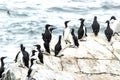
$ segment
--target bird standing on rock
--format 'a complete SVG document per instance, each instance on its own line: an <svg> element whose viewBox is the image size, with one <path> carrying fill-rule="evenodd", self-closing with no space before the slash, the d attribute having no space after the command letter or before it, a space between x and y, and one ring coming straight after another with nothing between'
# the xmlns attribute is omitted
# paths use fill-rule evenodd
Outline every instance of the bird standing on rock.
<svg viewBox="0 0 120 80"><path fill-rule="evenodd" d="M75 46L79 47L79 44L77 36L75 36L73 27L71 33L73 38L74 44Z"/></svg>
<svg viewBox="0 0 120 80"><path fill-rule="evenodd" d="M71 21L69 20L70 21L65 21L64 24L65 24L65 28L63 32L63 37L66 44L69 43L71 43L70 37L71 39L70 35L71 37L70 28L68 27L68 23Z"/></svg>
<svg viewBox="0 0 120 80"><path fill-rule="evenodd" d="M23 58L23 62L26 67L29 68L29 54L25 49L25 47L23 47L21 51L22 51L23 56L22 60Z"/></svg>
<svg viewBox="0 0 120 80"><path fill-rule="evenodd" d="M44 47L46 51L46 52L50 54L50 43L49 42L44 40ZM49 30L51 35L51 39L52 37L52 31L57 28L50 28ZM44 38L44 34L42 34L43 40Z"/></svg>
<svg viewBox="0 0 120 80"><path fill-rule="evenodd" d="M106 24L107 22L107 27L104 32L106 37L107 37L108 42L110 42L113 35L113 31L110 27L110 23L107 19Z"/></svg>
<svg viewBox="0 0 120 80"><path fill-rule="evenodd" d="M113 31L113 35L117 34L119 36L118 32L120 32L120 21L117 20L115 16L111 16L110 20L111 24L110 22L111 28Z"/></svg>
<svg viewBox="0 0 120 80"><path fill-rule="evenodd" d="M79 19L81 22L81 24L78 30L78 39L82 39L82 38L87 36L87 30L84 24L85 19L81 18Z"/></svg>
<svg viewBox="0 0 120 80"><path fill-rule="evenodd" d="M33 45L37 47L38 55L37 56L39 60L38 62L40 62L44 64L43 58L43 54L40 49L41 49L41 47L38 43L37 45Z"/></svg>
<svg viewBox="0 0 120 80"><path fill-rule="evenodd" d="M95 16L93 21L92 28L93 32L95 35L96 37L98 35L100 28L100 26L97 20L97 16Z"/></svg>
<svg viewBox="0 0 120 80"><path fill-rule="evenodd" d="M24 46L22 45L24 44L20 44L20 50L17 54L14 61L15 61L15 64L17 61L20 67L25 67L29 68L29 53L26 51Z"/></svg>
<svg viewBox="0 0 120 80"><path fill-rule="evenodd" d="M56 45L55 46L55 56L57 56L58 55L62 48L61 43L61 35L59 35L59 39Z"/></svg>
<svg viewBox="0 0 120 80"><path fill-rule="evenodd" d="M35 72L37 72L38 71L36 63L36 59L32 58L31 57L30 63L31 61L31 64L28 70L28 73L27 74L28 80L34 80L33 75L34 77Z"/></svg>

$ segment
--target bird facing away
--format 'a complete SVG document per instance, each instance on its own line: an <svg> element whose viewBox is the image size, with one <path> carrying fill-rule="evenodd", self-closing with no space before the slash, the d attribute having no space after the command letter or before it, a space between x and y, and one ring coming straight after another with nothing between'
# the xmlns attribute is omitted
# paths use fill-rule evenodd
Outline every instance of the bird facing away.
<svg viewBox="0 0 120 80"><path fill-rule="evenodd" d="M37 57L39 58L39 62L43 63L44 64L43 58L43 54L40 49L41 49L41 47L38 43L37 45L33 45L37 47L38 54Z"/></svg>
<svg viewBox="0 0 120 80"><path fill-rule="evenodd" d="M113 30L110 28L110 24L108 20L105 22L107 23L107 27L104 32L106 37L107 37L108 42L110 42L113 34Z"/></svg>
<svg viewBox="0 0 120 80"><path fill-rule="evenodd" d="M120 32L120 21L117 20L115 16L111 16L110 21L111 28L113 31L114 36L116 34L119 36L118 32Z"/></svg>
<svg viewBox="0 0 120 80"><path fill-rule="evenodd" d="M74 30L73 27L71 33L73 38L74 44L75 46L79 47L79 44L77 36L74 34Z"/></svg>
<svg viewBox="0 0 120 80"><path fill-rule="evenodd" d="M98 35L100 28L100 26L97 20L97 16L95 16L93 21L92 28L93 32L95 35L96 37Z"/></svg>
<svg viewBox="0 0 120 80"><path fill-rule="evenodd" d="M63 32L63 37L65 41L66 45L68 43L70 43L70 27L69 29L68 24L70 21L71 20L67 21L64 22L65 26L65 28Z"/></svg>
<svg viewBox="0 0 120 80"><path fill-rule="evenodd" d="M21 51L22 51L23 56L22 60L23 58L23 62L26 67L29 68L29 54L25 49L25 47L23 47Z"/></svg>
<svg viewBox="0 0 120 80"><path fill-rule="evenodd" d="M78 39L80 39L86 36L87 36L87 30L84 24L85 19L81 18L79 19L81 22L81 24L78 30Z"/></svg>
<svg viewBox="0 0 120 80"><path fill-rule="evenodd" d="M62 48L61 43L61 35L59 35L59 39L56 45L55 46L55 56L57 56L58 55Z"/></svg>
<svg viewBox="0 0 120 80"><path fill-rule="evenodd" d="M36 72L37 72L36 59L32 58L31 57L30 63L31 61L31 64L28 70L27 76L28 78L28 80L31 78L32 79L35 73Z"/></svg>
<svg viewBox="0 0 120 80"><path fill-rule="evenodd" d="M0 78L1 78L4 71L5 71L4 62L3 60L7 57L1 57L0 60L1 60L0 73Z"/></svg>

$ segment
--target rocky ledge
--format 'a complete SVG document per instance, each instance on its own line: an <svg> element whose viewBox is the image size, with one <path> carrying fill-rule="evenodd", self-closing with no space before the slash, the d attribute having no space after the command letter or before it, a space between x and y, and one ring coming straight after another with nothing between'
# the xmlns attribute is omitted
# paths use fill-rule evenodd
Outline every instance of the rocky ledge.
<svg viewBox="0 0 120 80"><path fill-rule="evenodd" d="M55 57L51 54L52 55L44 55L44 64L38 64L38 71L34 74L33 78L36 80L119 80L120 78L120 36L115 35L110 42L107 41L105 36L102 34L98 35L98 37L96 37L92 34L89 34L85 41L79 41L80 45L79 48L76 48L66 47L63 41L62 43L62 47L64 48L60 53L60 54L64 54L64 56L59 58L60 57ZM4 74L2 78L2 80L26 80L26 77L28 69L20 67L19 68L17 63L14 63L10 65L8 69ZM56 42L55 40L51 42L51 48L53 49Z"/></svg>

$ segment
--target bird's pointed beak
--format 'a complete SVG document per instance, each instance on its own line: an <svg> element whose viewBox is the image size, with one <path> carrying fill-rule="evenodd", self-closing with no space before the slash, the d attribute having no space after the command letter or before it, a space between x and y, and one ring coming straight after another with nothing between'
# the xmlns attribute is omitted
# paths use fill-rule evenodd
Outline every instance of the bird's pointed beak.
<svg viewBox="0 0 120 80"><path fill-rule="evenodd" d="M68 20L69 23L71 20Z"/></svg>
<svg viewBox="0 0 120 80"><path fill-rule="evenodd" d="M57 28L51 28L53 30Z"/></svg>
<svg viewBox="0 0 120 80"><path fill-rule="evenodd" d="M81 18L77 20L82 20L82 18Z"/></svg>
<svg viewBox="0 0 120 80"><path fill-rule="evenodd" d="M38 45L34 45L32 46L36 46Z"/></svg>
<svg viewBox="0 0 120 80"><path fill-rule="evenodd" d="M36 50L33 51L38 52Z"/></svg>
<svg viewBox="0 0 120 80"><path fill-rule="evenodd" d="M7 56L4 56L3 59L7 58Z"/></svg>

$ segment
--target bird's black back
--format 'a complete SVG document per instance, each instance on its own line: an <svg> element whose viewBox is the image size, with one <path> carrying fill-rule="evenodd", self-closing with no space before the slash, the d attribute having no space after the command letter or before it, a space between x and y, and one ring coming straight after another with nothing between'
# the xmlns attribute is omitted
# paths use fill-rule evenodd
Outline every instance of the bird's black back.
<svg viewBox="0 0 120 80"><path fill-rule="evenodd" d="M60 34L59 39L56 45L55 46L55 55L56 57L61 50L62 49L61 44L61 36Z"/></svg>
<svg viewBox="0 0 120 80"><path fill-rule="evenodd" d="M83 28L79 28L78 33L78 39L81 39L83 37L84 33L84 32Z"/></svg>
<svg viewBox="0 0 120 80"><path fill-rule="evenodd" d="M110 42L113 35L113 31L110 27L108 19L106 22L107 23L107 27L104 32L106 37L107 37L108 41Z"/></svg>
<svg viewBox="0 0 120 80"><path fill-rule="evenodd" d="M78 20L81 20L81 24L78 30L78 39L81 39L83 36L85 32L85 36L86 35L85 31L87 31L83 29L84 25L84 19L82 18Z"/></svg>
<svg viewBox="0 0 120 80"><path fill-rule="evenodd" d="M73 38L73 39L75 46L79 47L77 46L79 46L78 39L74 33L74 29L73 28L71 33Z"/></svg>
<svg viewBox="0 0 120 80"><path fill-rule="evenodd" d="M44 37L46 42L47 41L49 43L50 43L52 36L49 30L45 30Z"/></svg>
<svg viewBox="0 0 120 80"><path fill-rule="evenodd" d="M44 42L44 47L46 51L46 52L50 53L50 46L48 42Z"/></svg>
<svg viewBox="0 0 120 80"><path fill-rule="evenodd" d="M113 30L109 28L110 29L106 29L105 32L105 34L109 42L110 42L113 34Z"/></svg>
<svg viewBox="0 0 120 80"><path fill-rule="evenodd" d="M25 66L29 68L29 53L27 51L23 50L22 52L23 56L23 61Z"/></svg>
<svg viewBox="0 0 120 80"><path fill-rule="evenodd" d="M97 36L100 29L100 26L97 20L97 17L95 15L94 20L92 25L92 29L95 35L96 36Z"/></svg>
<svg viewBox="0 0 120 80"><path fill-rule="evenodd" d="M43 58L43 54L40 52L38 53L38 57L40 61L40 62L44 64Z"/></svg>

